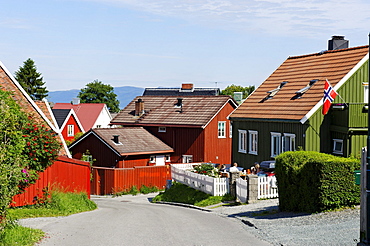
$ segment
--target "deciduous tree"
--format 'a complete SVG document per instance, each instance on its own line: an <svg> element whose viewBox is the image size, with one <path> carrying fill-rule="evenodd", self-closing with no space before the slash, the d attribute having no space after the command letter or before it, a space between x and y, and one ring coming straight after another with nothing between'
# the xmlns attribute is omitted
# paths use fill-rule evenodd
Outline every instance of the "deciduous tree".
<svg viewBox="0 0 370 246"><path fill-rule="evenodd" d="M255 86L250 86L244 87L239 85L235 85L233 84L228 86L223 90L222 90L220 94L224 95L228 95L233 96L234 94L234 92L243 92L243 99L247 98L255 89Z"/></svg>
<svg viewBox="0 0 370 246"><path fill-rule="evenodd" d="M120 111L119 106L119 102L112 86L104 84L100 81L99 80L95 80L92 82L87 84L85 88L81 89L81 90L78 95L80 99L81 103L105 103L107 106L110 112L115 113L116 113Z"/></svg>

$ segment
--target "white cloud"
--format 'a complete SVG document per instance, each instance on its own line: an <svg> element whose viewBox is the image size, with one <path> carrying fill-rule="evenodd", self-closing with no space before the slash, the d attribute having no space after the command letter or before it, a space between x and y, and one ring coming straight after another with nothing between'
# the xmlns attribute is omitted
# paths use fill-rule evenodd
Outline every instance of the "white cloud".
<svg viewBox="0 0 370 246"><path fill-rule="evenodd" d="M31 28L30 23L23 19L9 18L3 18L5 19L0 19L0 27L6 28L19 29L29 29Z"/></svg>
<svg viewBox="0 0 370 246"><path fill-rule="evenodd" d="M355 28L359 30L368 31L369 14L367 13L370 8L370 2L367 0L354 0L352 1L336 0L227 0L146 0L85 0L124 6L152 13L157 15L181 18L193 23L220 28L241 30L249 32L254 31L270 34L310 36L314 34L326 34L338 30L343 32Z"/></svg>

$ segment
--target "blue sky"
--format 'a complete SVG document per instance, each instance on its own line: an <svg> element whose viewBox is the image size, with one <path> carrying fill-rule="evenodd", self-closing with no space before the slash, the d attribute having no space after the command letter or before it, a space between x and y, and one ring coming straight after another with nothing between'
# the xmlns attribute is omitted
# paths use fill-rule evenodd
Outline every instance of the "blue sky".
<svg viewBox="0 0 370 246"><path fill-rule="evenodd" d="M79 89L96 79L113 86L163 87L178 87L184 82L192 82L197 87L218 87L222 89L231 84L246 86L261 84L287 57L318 52L327 49L327 41L334 35L344 35L350 42L350 47L368 44L370 0L263 0L77 0L3 0L0 9L0 59L12 74L29 58L33 59L42 75L49 91Z"/></svg>

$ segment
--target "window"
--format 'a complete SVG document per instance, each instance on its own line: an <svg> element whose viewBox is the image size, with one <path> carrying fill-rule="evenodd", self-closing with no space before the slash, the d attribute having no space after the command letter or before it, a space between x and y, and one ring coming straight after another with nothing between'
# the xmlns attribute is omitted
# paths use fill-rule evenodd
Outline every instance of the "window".
<svg viewBox="0 0 370 246"><path fill-rule="evenodd" d="M191 155L183 155L183 163L192 163L193 161L193 156Z"/></svg>
<svg viewBox="0 0 370 246"><path fill-rule="evenodd" d="M226 122L224 121L219 121L218 124L218 138L226 138Z"/></svg>
<svg viewBox="0 0 370 246"><path fill-rule="evenodd" d="M280 154L281 152L281 133L271 132L271 157L274 157Z"/></svg>
<svg viewBox="0 0 370 246"><path fill-rule="evenodd" d="M96 128L101 128L101 125L96 125Z"/></svg>
<svg viewBox="0 0 370 246"><path fill-rule="evenodd" d="M166 127L158 127L158 132L166 132Z"/></svg>
<svg viewBox="0 0 370 246"><path fill-rule="evenodd" d="M362 84L364 88L364 103L368 103L369 99L368 100L368 96L369 90L368 92L369 88L369 83L367 82L363 82Z"/></svg>
<svg viewBox="0 0 370 246"><path fill-rule="evenodd" d="M343 154L343 140L341 139L333 139L334 143L333 144L333 153L338 154Z"/></svg>
<svg viewBox="0 0 370 246"><path fill-rule="evenodd" d="M238 152L242 153L246 153L247 138L247 134L246 130L238 130Z"/></svg>
<svg viewBox="0 0 370 246"><path fill-rule="evenodd" d="M150 158L149 162L151 163L155 163L156 161L156 157L154 156L150 156Z"/></svg>
<svg viewBox="0 0 370 246"><path fill-rule="evenodd" d="M284 133L282 141L282 152L289 151L295 151L295 134Z"/></svg>
<svg viewBox="0 0 370 246"><path fill-rule="evenodd" d="M73 137L74 135L74 125L68 125L67 128L67 136L69 137Z"/></svg>
<svg viewBox="0 0 370 246"><path fill-rule="evenodd" d="M258 133L259 132L250 130L248 131L249 137L249 142L248 140L249 146L248 153L251 154L257 155L258 139Z"/></svg>
<svg viewBox="0 0 370 246"><path fill-rule="evenodd" d="M165 158L165 162L171 162L170 155L166 155Z"/></svg>

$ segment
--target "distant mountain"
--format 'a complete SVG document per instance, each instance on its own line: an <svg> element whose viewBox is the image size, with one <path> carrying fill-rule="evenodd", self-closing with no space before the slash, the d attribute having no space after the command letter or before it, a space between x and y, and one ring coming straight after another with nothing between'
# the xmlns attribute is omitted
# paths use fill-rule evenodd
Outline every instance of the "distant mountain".
<svg viewBox="0 0 370 246"><path fill-rule="evenodd" d="M124 86L122 87L114 87L114 92L117 96L118 101L119 99L120 105L120 109L122 109L137 96L139 96L143 94L144 90L144 88L128 86ZM48 101L55 103L70 103L74 97L75 99L80 91L81 90L75 89L71 90L61 91L51 91L49 92Z"/></svg>

